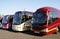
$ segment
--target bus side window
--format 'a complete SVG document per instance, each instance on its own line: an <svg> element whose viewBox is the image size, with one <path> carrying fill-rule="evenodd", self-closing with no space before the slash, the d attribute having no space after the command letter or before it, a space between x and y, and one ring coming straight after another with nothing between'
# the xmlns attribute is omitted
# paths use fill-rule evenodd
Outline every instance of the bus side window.
<svg viewBox="0 0 60 39"><path fill-rule="evenodd" d="M49 14L49 23L53 22L58 19L58 12L56 11L51 11Z"/></svg>
<svg viewBox="0 0 60 39"><path fill-rule="evenodd" d="M22 19L22 22L24 22L28 20L28 18L25 14Z"/></svg>
<svg viewBox="0 0 60 39"><path fill-rule="evenodd" d="M49 25L52 21L52 15L48 15L50 16L48 17L49 19L48 22L49 20Z"/></svg>

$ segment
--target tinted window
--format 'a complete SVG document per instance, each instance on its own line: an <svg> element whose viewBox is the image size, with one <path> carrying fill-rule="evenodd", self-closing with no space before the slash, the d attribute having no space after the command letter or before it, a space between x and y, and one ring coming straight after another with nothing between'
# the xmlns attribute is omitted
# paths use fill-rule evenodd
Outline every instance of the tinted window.
<svg viewBox="0 0 60 39"><path fill-rule="evenodd" d="M28 16L24 15L23 15L22 19L22 23L29 20Z"/></svg>
<svg viewBox="0 0 60 39"><path fill-rule="evenodd" d="M30 12L24 12L24 15L28 16L32 16L33 14Z"/></svg>
<svg viewBox="0 0 60 39"><path fill-rule="evenodd" d="M44 12L38 12L34 13L32 20L33 25L34 23L38 24L37 23L41 25L42 24L46 24L47 16L46 18L46 13Z"/></svg>
<svg viewBox="0 0 60 39"><path fill-rule="evenodd" d="M50 23L58 19L58 12L56 11L50 11L49 16L49 23Z"/></svg>
<svg viewBox="0 0 60 39"><path fill-rule="evenodd" d="M29 12L24 11L24 14L22 18L22 23L32 18L32 17L29 17L29 16L32 16L32 14ZM29 17L29 18L28 17Z"/></svg>
<svg viewBox="0 0 60 39"><path fill-rule="evenodd" d="M30 13L26 12L19 12L21 13L18 12L16 13L15 14L13 20L13 24L20 24L30 19L28 17L29 15L28 14Z"/></svg>
<svg viewBox="0 0 60 39"><path fill-rule="evenodd" d="M4 16L2 22L3 23L7 23L8 21L8 16Z"/></svg>
<svg viewBox="0 0 60 39"><path fill-rule="evenodd" d="M16 13L14 16L13 20L13 24L20 24L21 22L21 15L23 14L19 13Z"/></svg>
<svg viewBox="0 0 60 39"><path fill-rule="evenodd" d="M60 18L60 12L58 12L58 18Z"/></svg>

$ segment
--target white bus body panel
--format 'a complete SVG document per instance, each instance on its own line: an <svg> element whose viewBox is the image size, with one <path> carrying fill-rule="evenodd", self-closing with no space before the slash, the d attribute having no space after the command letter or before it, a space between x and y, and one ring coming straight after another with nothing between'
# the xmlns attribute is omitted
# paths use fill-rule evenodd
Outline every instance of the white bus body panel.
<svg viewBox="0 0 60 39"><path fill-rule="evenodd" d="M23 29L24 23L23 23L19 25L12 25L12 30L17 31L23 31Z"/></svg>
<svg viewBox="0 0 60 39"><path fill-rule="evenodd" d="M31 25L31 20L29 20L19 25L12 25L12 30L17 31L25 31L31 29L29 28L24 28L24 24L25 25L30 27Z"/></svg>

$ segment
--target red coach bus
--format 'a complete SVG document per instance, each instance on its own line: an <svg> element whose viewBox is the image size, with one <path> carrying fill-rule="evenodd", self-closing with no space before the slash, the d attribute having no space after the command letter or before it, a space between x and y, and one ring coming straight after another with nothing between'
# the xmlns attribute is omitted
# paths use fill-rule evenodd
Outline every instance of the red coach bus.
<svg viewBox="0 0 60 39"><path fill-rule="evenodd" d="M5 29L11 29L12 25L13 15L5 15L2 20L2 28Z"/></svg>
<svg viewBox="0 0 60 39"><path fill-rule="evenodd" d="M41 8L37 9L37 10L33 15L32 21L32 25L31 30L35 33L45 34L49 34L56 33L58 30L59 25L60 27L60 14L59 10L56 9L51 7L45 7Z"/></svg>

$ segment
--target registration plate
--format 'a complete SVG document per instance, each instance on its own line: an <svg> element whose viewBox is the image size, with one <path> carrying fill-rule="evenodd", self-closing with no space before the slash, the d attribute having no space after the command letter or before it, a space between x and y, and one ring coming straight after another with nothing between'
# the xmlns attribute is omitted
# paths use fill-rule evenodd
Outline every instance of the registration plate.
<svg viewBox="0 0 60 39"><path fill-rule="evenodd" d="M41 32L35 31L33 32L38 33L39 33Z"/></svg>

